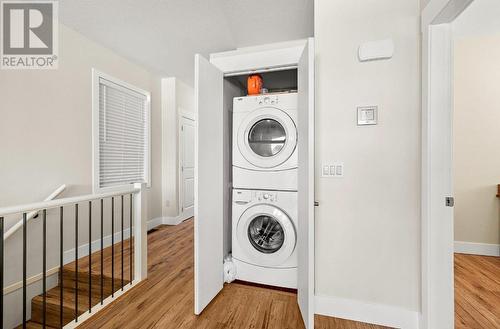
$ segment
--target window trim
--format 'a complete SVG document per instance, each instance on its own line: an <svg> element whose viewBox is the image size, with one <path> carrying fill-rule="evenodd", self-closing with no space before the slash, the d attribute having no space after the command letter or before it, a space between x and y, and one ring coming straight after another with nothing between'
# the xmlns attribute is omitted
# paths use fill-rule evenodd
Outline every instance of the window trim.
<svg viewBox="0 0 500 329"><path fill-rule="evenodd" d="M130 184L119 185L108 187L100 187L99 181L100 173L100 169L99 165L100 161L99 142L99 83L101 78L107 80L124 88L129 89L137 93L144 95L146 99L147 123L147 129L146 138L147 148L145 156L145 173L146 187L151 188L151 165L152 167L151 155L151 93L107 74L93 68L92 71L92 169L93 193L100 193L109 191L122 189L128 186Z"/></svg>

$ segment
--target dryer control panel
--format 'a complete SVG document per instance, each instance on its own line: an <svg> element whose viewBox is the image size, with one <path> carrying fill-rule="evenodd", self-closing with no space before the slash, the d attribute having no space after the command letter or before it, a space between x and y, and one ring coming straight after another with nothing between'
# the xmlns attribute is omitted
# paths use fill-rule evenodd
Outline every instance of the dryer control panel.
<svg viewBox="0 0 500 329"><path fill-rule="evenodd" d="M256 102L260 105L274 105L279 103L279 99L278 95L266 95L262 96L256 97Z"/></svg>
<svg viewBox="0 0 500 329"><path fill-rule="evenodd" d="M297 110L297 99L298 95L297 92L290 92L288 93L273 93L257 95L236 97L233 100L233 112L243 112L252 111L257 108L266 106L275 107L286 110Z"/></svg>

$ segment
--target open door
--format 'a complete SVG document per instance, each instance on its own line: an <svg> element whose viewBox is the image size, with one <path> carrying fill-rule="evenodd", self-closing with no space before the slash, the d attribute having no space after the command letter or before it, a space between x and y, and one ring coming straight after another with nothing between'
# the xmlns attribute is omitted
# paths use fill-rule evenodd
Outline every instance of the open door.
<svg viewBox="0 0 500 329"><path fill-rule="evenodd" d="M195 127L195 171L194 232L194 245L195 253L194 258L195 314L200 314L204 309L223 287L223 216L224 202L223 171L225 167L223 159L223 133L224 129L223 112L223 73L199 55L195 55L195 110L196 116Z"/></svg>
<svg viewBox="0 0 500 329"><path fill-rule="evenodd" d="M314 329L314 105L314 39L309 38L299 62L298 69L298 162L298 241L297 245L298 251L298 275L297 279L298 289L298 303L306 328Z"/></svg>

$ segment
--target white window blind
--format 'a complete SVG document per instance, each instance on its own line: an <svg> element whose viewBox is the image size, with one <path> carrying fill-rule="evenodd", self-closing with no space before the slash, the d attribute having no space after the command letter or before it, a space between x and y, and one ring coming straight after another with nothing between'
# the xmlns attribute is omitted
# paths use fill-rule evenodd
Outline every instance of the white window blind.
<svg viewBox="0 0 500 329"><path fill-rule="evenodd" d="M103 188L136 183L149 183L149 129L150 124L148 95L142 93L100 77L98 89L99 97L99 122L98 155L98 182L99 188Z"/></svg>

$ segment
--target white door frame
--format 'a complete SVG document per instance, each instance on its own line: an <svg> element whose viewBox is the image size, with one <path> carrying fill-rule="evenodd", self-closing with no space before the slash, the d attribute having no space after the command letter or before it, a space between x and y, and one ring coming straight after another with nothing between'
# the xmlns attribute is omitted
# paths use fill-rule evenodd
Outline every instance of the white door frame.
<svg viewBox="0 0 500 329"><path fill-rule="evenodd" d="M454 325L453 229L453 209L445 206L445 198L452 195L452 153L453 71L452 23L474 0L431 0L422 13L422 189L421 250L421 310L420 329L452 329Z"/></svg>
<svg viewBox="0 0 500 329"><path fill-rule="evenodd" d="M229 76L259 71L299 68L300 63L304 50L309 51L314 55L314 38L300 40L254 47L242 48L232 51L210 55L210 62L222 72L225 76ZM305 291L308 294L302 299L302 305L309 305L308 309L304 310L307 314L303 314L306 328L310 329L314 327L314 257L314 178L313 174L307 183L308 193L311 199L309 201L310 208L308 212L311 222L308 232L309 245L308 256L309 265L304 273L307 273L308 280L307 287L298 287L299 295L301 290ZM309 114L309 139L314 142L314 99L310 99L308 103L313 112ZM314 170L314 150L310 146L308 156L310 160L309 166ZM314 80L314 64L310 68L313 80ZM309 56L309 64L314 63L314 56ZM312 93L314 90L314 83L309 82ZM298 301L300 305L301 300Z"/></svg>
<svg viewBox="0 0 500 329"><path fill-rule="evenodd" d="M177 130L179 133L178 143L177 147L178 151L178 161L177 165L178 171L178 200L179 218L179 222L187 219L193 216L195 213L184 214L183 207L184 200L183 175L182 160L183 162L183 141L181 137L182 129L182 120L185 119L193 121L194 126L196 124L195 113L183 110L182 108L178 108L178 125ZM193 147L194 150L194 144Z"/></svg>

